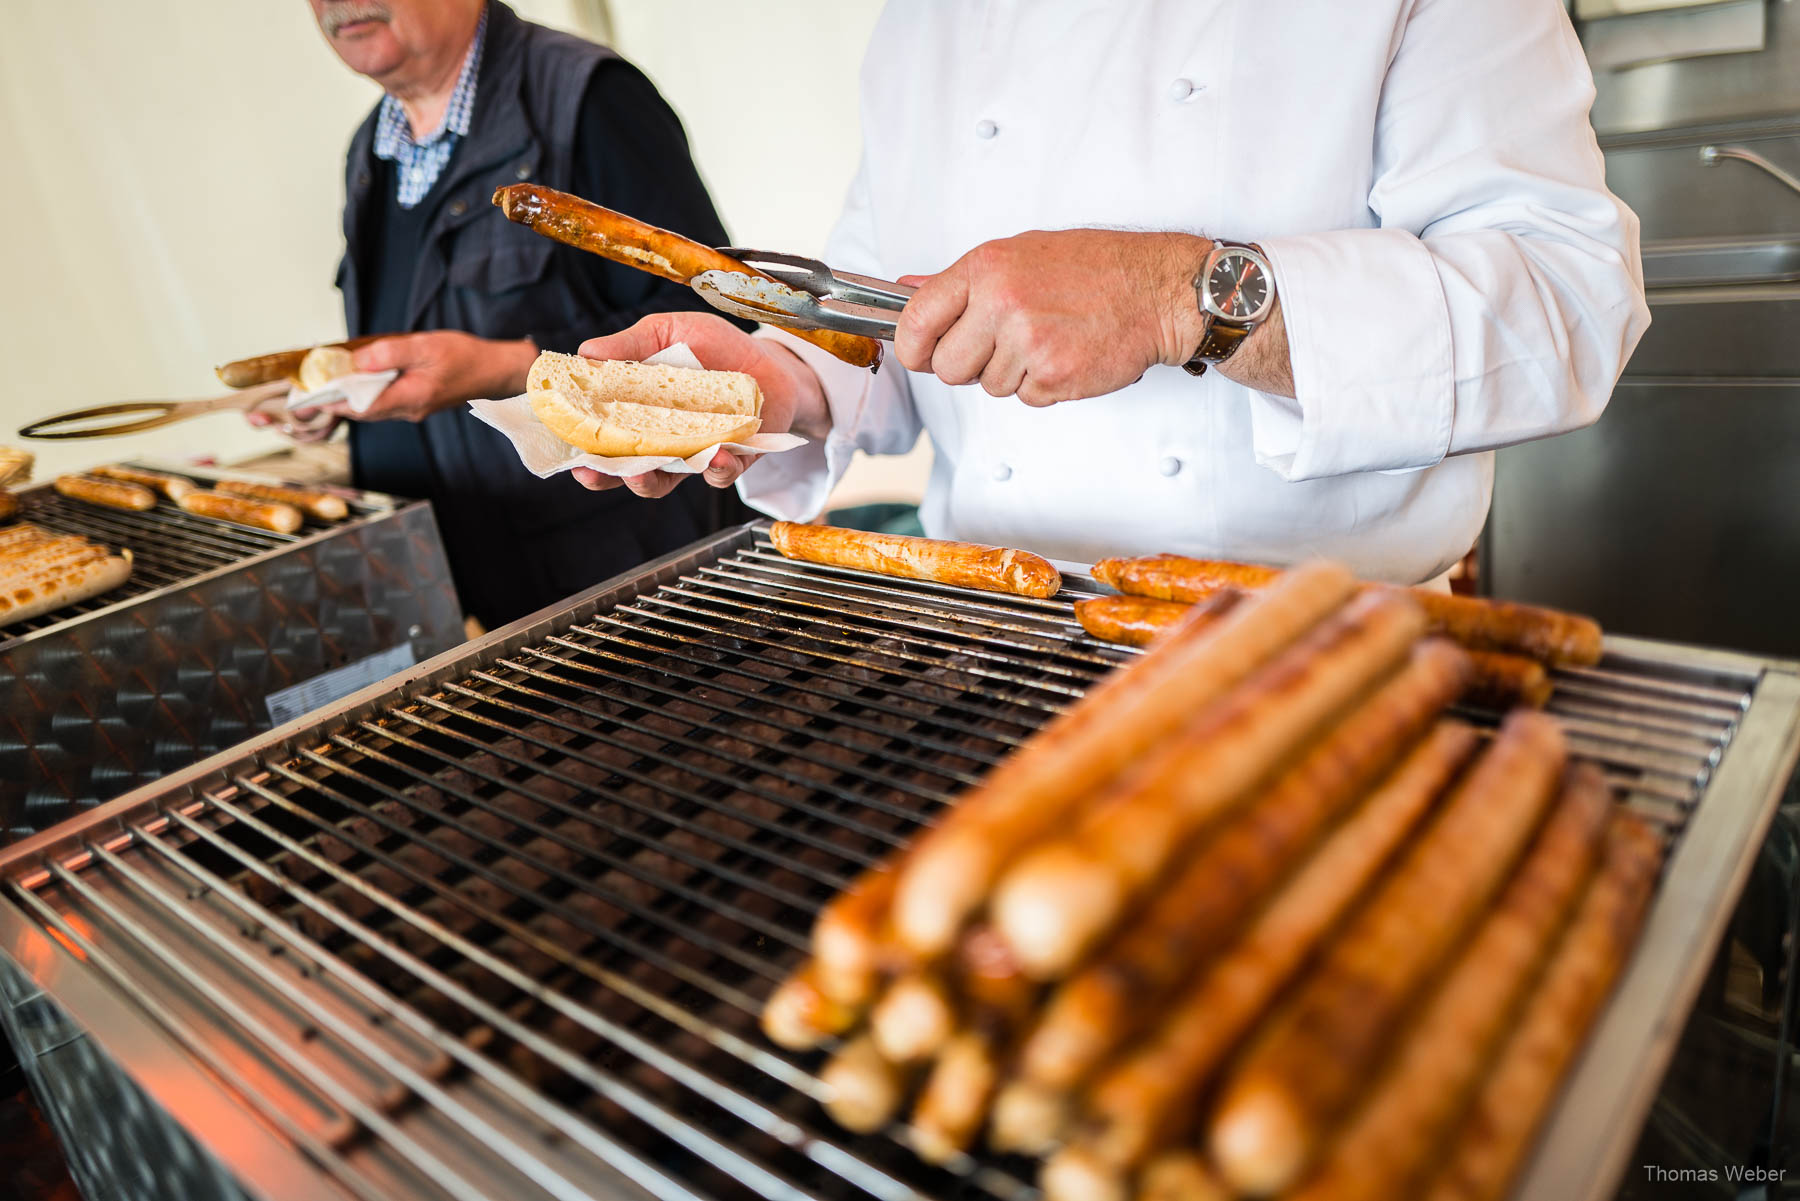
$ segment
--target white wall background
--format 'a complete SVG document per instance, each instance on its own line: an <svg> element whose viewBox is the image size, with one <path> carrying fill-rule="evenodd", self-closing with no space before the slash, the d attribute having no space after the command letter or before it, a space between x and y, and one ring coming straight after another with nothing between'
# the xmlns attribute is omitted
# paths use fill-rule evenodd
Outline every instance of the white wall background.
<svg viewBox="0 0 1800 1201"><path fill-rule="evenodd" d="M37 416L72 407L132 398L216 394L212 365L234 358L342 335L342 316L332 278L341 247L342 160L349 135L378 95L375 86L347 71L326 46L303 0L190 0L168 5L98 0L7 0L0 50L0 325L0 438ZM879 0L513 0L527 18L604 36L649 74L684 119L700 167L735 239L751 245L816 253L836 213L859 152L854 81ZM125 455L237 458L275 445L229 414L121 441L37 445L41 476ZM848 499L916 494L925 460L916 457L860 470L845 486ZM758 56L796 69L804 87L760 87L743 63Z"/></svg>

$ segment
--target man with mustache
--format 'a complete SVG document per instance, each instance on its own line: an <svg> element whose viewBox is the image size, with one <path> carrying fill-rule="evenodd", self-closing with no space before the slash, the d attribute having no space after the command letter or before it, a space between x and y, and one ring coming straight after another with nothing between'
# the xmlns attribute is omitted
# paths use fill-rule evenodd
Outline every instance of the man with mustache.
<svg viewBox="0 0 1800 1201"><path fill-rule="evenodd" d="M401 371L366 414L349 414L353 481L363 488L432 500L465 611L491 629L749 515L733 496L693 488L673 507L649 504L621 489L601 507L567 479L540 481L524 470L507 441L466 412L467 399L518 394L540 349L571 351L596 328L624 329L649 312L700 306L688 289L557 245L507 221L489 201L497 185L529 180L580 194L714 245L727 237L689 155L681 124L644 75L607 48L524 21L498 0L309 0L329 45L351 69L379 83L385 95L353 137L346 164L345 255L338 270L349 335L396 332L356 353L358 371Z"/></svg>

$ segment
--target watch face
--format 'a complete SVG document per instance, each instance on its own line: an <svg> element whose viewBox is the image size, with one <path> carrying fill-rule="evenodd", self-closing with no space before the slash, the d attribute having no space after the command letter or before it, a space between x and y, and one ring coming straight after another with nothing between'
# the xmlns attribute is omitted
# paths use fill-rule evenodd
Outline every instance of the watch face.
<svg viewBox="0 0 1800 1201"><path fill-rule="evenodd" d="M1208 273L1206 283L1207 307L1221 317L1234 322L1248 322L1259 318L1271 302L1272 288L1266 266L1253 252L1229 247L1219 254Z"/></svg>

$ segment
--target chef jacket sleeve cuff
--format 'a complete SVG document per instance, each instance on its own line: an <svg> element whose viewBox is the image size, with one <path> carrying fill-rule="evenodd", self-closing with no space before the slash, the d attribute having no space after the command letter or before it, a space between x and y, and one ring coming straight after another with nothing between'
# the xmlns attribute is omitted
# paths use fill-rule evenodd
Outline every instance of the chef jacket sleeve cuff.
<svg viewBox="0 0 1800 1201"><path fill-rule="evenodd" d="M1454 379L1450 315L1432 256L1419 237L1398 229L1360 229L1266 239L1259 243L1270 262L1281 303L1296 394L1294 400L1251 392L1253 444L1258 461L1292 482L1370 471L1403 472L1434 466L1448 453L1454 414Z"/></svg>
<svg viewBox="0 0 1800 1201"><path fill-rule="evenodd" d="M778 520L809 522L821 515L829 495L848 468L857 448L857 432L873 385L873 373L837 359L828 352L785 331L763 325L754 334L780 343L793 351L816 372L822 386L831 416L831 429L826 438L786 452L761 457L738 479L738 490L745 503Z"/></svg>

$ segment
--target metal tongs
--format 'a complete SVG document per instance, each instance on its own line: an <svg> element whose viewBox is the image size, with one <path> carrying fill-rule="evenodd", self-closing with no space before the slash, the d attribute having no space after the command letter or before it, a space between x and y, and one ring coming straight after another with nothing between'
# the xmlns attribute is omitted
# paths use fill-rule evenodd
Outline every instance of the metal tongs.
<svg viewBox="0 0 1800 1201"><path fill-rule="evenodd" d="M802 329L823 329L892 341L898 318L915 288L897 283L860 275L838 272L816 259L782 253L725 246L719 251L773 278L767 279L729 270L708 270L694 277L689 285L711 306L734 316Z"/></svg>
<svg viewBox="0 0 1800 1201"><path fill-rule="evenodd" d="M292 387L287 380L265 383L217 397L194 400L141 400L96 406L53 415L24 425L18 432L21 437L42 440L62 440L121 435L146 431L215 412L262 410L279 419L282 433L295 437L321 433L331 425L331 418L322 412L305 421L297 420L278 403Z"/></svg>

